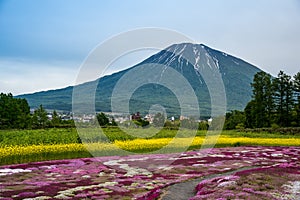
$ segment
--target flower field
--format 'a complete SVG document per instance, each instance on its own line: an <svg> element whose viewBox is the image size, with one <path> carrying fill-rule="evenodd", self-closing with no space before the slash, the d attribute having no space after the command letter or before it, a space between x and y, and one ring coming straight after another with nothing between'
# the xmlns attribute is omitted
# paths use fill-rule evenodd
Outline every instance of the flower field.
<svg viewBox="0 0 300 200"><path fill-rule="evenodd" d="M0 199L133 199L189 199L193 200L202 199L300 199L300 136L276 133L253 133L225 131L219 136L212 135L207 137L205 132L198 131L195 137L189 137L188 129L175 137L177 131L164 129L153 137L139 139L123 134L119 129L111 128L105 130L105 136L86 128L86 134L79 139L75 129L56 129L13 131L0 131ZM80 143L87 138L89 142ZM212 149L208 147L219 147Z"/></svg>
<svg viewBox="0 0 300 200"><path fill-rule="evenodd" d="M107 156L95 158L87 158L69 159L0 166L0 199L109 199L172 199L173 194L171 188L180 183L188 184L192 179L197 183L190 192L184 187L176 199L189 199L193 200L204 199L300 199L300 147L283 147L241 146L237 147L218 148L189 151L179 154L152 154L121 156Z"/></svg>
<svg viewBox="0 0 300 200"><path fill-rule="evenodd" d="M168 145L173 140L172 149L165 152L180 152L186 149L192 150L201 148L205 140L205 145L213 144L216 138L217 143L214 145L217 147L244 146L250 146L254 145L263 146L300 146L300 138L254 138L236 137L223 136L211 139L202 137L188 138L167 138L145 139L138 139L122 141L117 140L112 143L103 142L83 144L78 143L62 144L53 144L29 145L25 146L13 145L9 145L0 147L0 164L8 164L57 159L70 158L91 157L90 152L94 153L93 155L101 156L120 155L120 149L126 151L126 154L143 153L150 153L156 150L158 150Z"/></svg>

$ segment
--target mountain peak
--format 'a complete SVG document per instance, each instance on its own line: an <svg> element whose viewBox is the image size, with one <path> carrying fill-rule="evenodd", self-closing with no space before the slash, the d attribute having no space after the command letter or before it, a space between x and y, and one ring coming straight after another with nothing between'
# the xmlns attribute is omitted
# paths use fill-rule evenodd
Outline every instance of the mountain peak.
<svg viewBox="0 0 300 200"><path fill-rule="evenodd" d="M189 43L177 43L179 44L174 44L166 48L165 51L175 52L173 53L178 54L185 52L185 51L189 51L191 49L200 49L200 48L204 49L208 48L207 46L203 44Z"/></svg>
<svg viewBox="0 0 300 200"><path fill-rule="evenodd" d="M181 43L177 44L174 44L168 47L156 54L145 60L140 64L151 63L156 63L172 67L181 72L182 72L184 68L191 67L191 65L198 74L200 68L204 69L204 68L208 67L212 69L219 69L218 61L215 56L211 55L212 49L203 44L185 43Z"/></svg>

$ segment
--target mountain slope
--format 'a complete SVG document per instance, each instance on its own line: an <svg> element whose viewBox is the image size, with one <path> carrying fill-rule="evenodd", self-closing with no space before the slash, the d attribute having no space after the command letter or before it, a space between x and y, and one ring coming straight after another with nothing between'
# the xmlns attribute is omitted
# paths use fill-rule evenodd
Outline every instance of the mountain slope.
<svg viewBox="0 0 300 200"><path fill-rule="evenodd" d="M120 78L126 73L145 65L151 67L151 63L159 64L173 68L185 77L191 85L197 96L200 107L201 116L210 116L211 109L210 104L211 100L208 88L206 84L205 77L202 77L204 71L208 69L217 70L221 74L225 88L227 103L227 110L243 109L251 97L251 84L254 74L261 70L254 66L240 59L222 52L210 48L202 44L181 43L183 44L175 44L161 51L129 69L124 70L108 76L103 77L97 80L98 84L96 92L95 106L97 111L111 111L111 98L112 92ZM165 107L167 113L174 115L180 115L180 108L178 100L171 90L163 86L156 84L147 84L138 88L132 95L130 101L130 112L140 112L144 114L148 112L152 105L159 104ZM72 106L72 94L73 86L61 89L35 93L31 94L20 95L19 97L27 99L31 107L36 107L41 104L48 109L66 110L70 111ZM77 86L82 92L82 100L79 104L84 111L86 100L92 92L91 86L97 82L89 82Z"/></svg>

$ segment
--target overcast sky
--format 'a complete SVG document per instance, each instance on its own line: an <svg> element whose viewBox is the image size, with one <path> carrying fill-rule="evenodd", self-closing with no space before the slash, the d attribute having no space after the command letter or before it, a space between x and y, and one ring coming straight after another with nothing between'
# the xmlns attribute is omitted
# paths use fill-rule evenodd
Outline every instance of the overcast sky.
<svg viewBox="0 0 300 200"><path fill-rule="evenodd" d="M204 1L198 0L177 1L173 0L130 0L126 1L114 0L42 0L25 0L21 1L15 0L0 0L0 92L10 92L15 95L63 87L74 84L80 66L91 50L102 42L116 34L138 28L149 27L154 27L170 29L181 32L200 43L238 57L255 65L265 71L275 76L282 69L291 76L300 70L300 0L208 0ZM116 68L127 67L128 63ZM137 55L136 59L142 59L141 55Z"/></svg>

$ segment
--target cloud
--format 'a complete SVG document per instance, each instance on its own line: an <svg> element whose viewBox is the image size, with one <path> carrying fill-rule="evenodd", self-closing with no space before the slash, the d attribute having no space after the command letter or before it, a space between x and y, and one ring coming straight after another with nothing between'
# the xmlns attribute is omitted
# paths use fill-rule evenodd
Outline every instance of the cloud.
<svg viewBox="0 0 300 200"><path fill-rule="evenodd" d="M27 93L31 93L41 91L60 88L72 85L74 85L79 65L78 63L70 62L41 62L19 59L0 58L0 67L1 71L0 76L0 92L9 93L16 95Z"/></svg>

